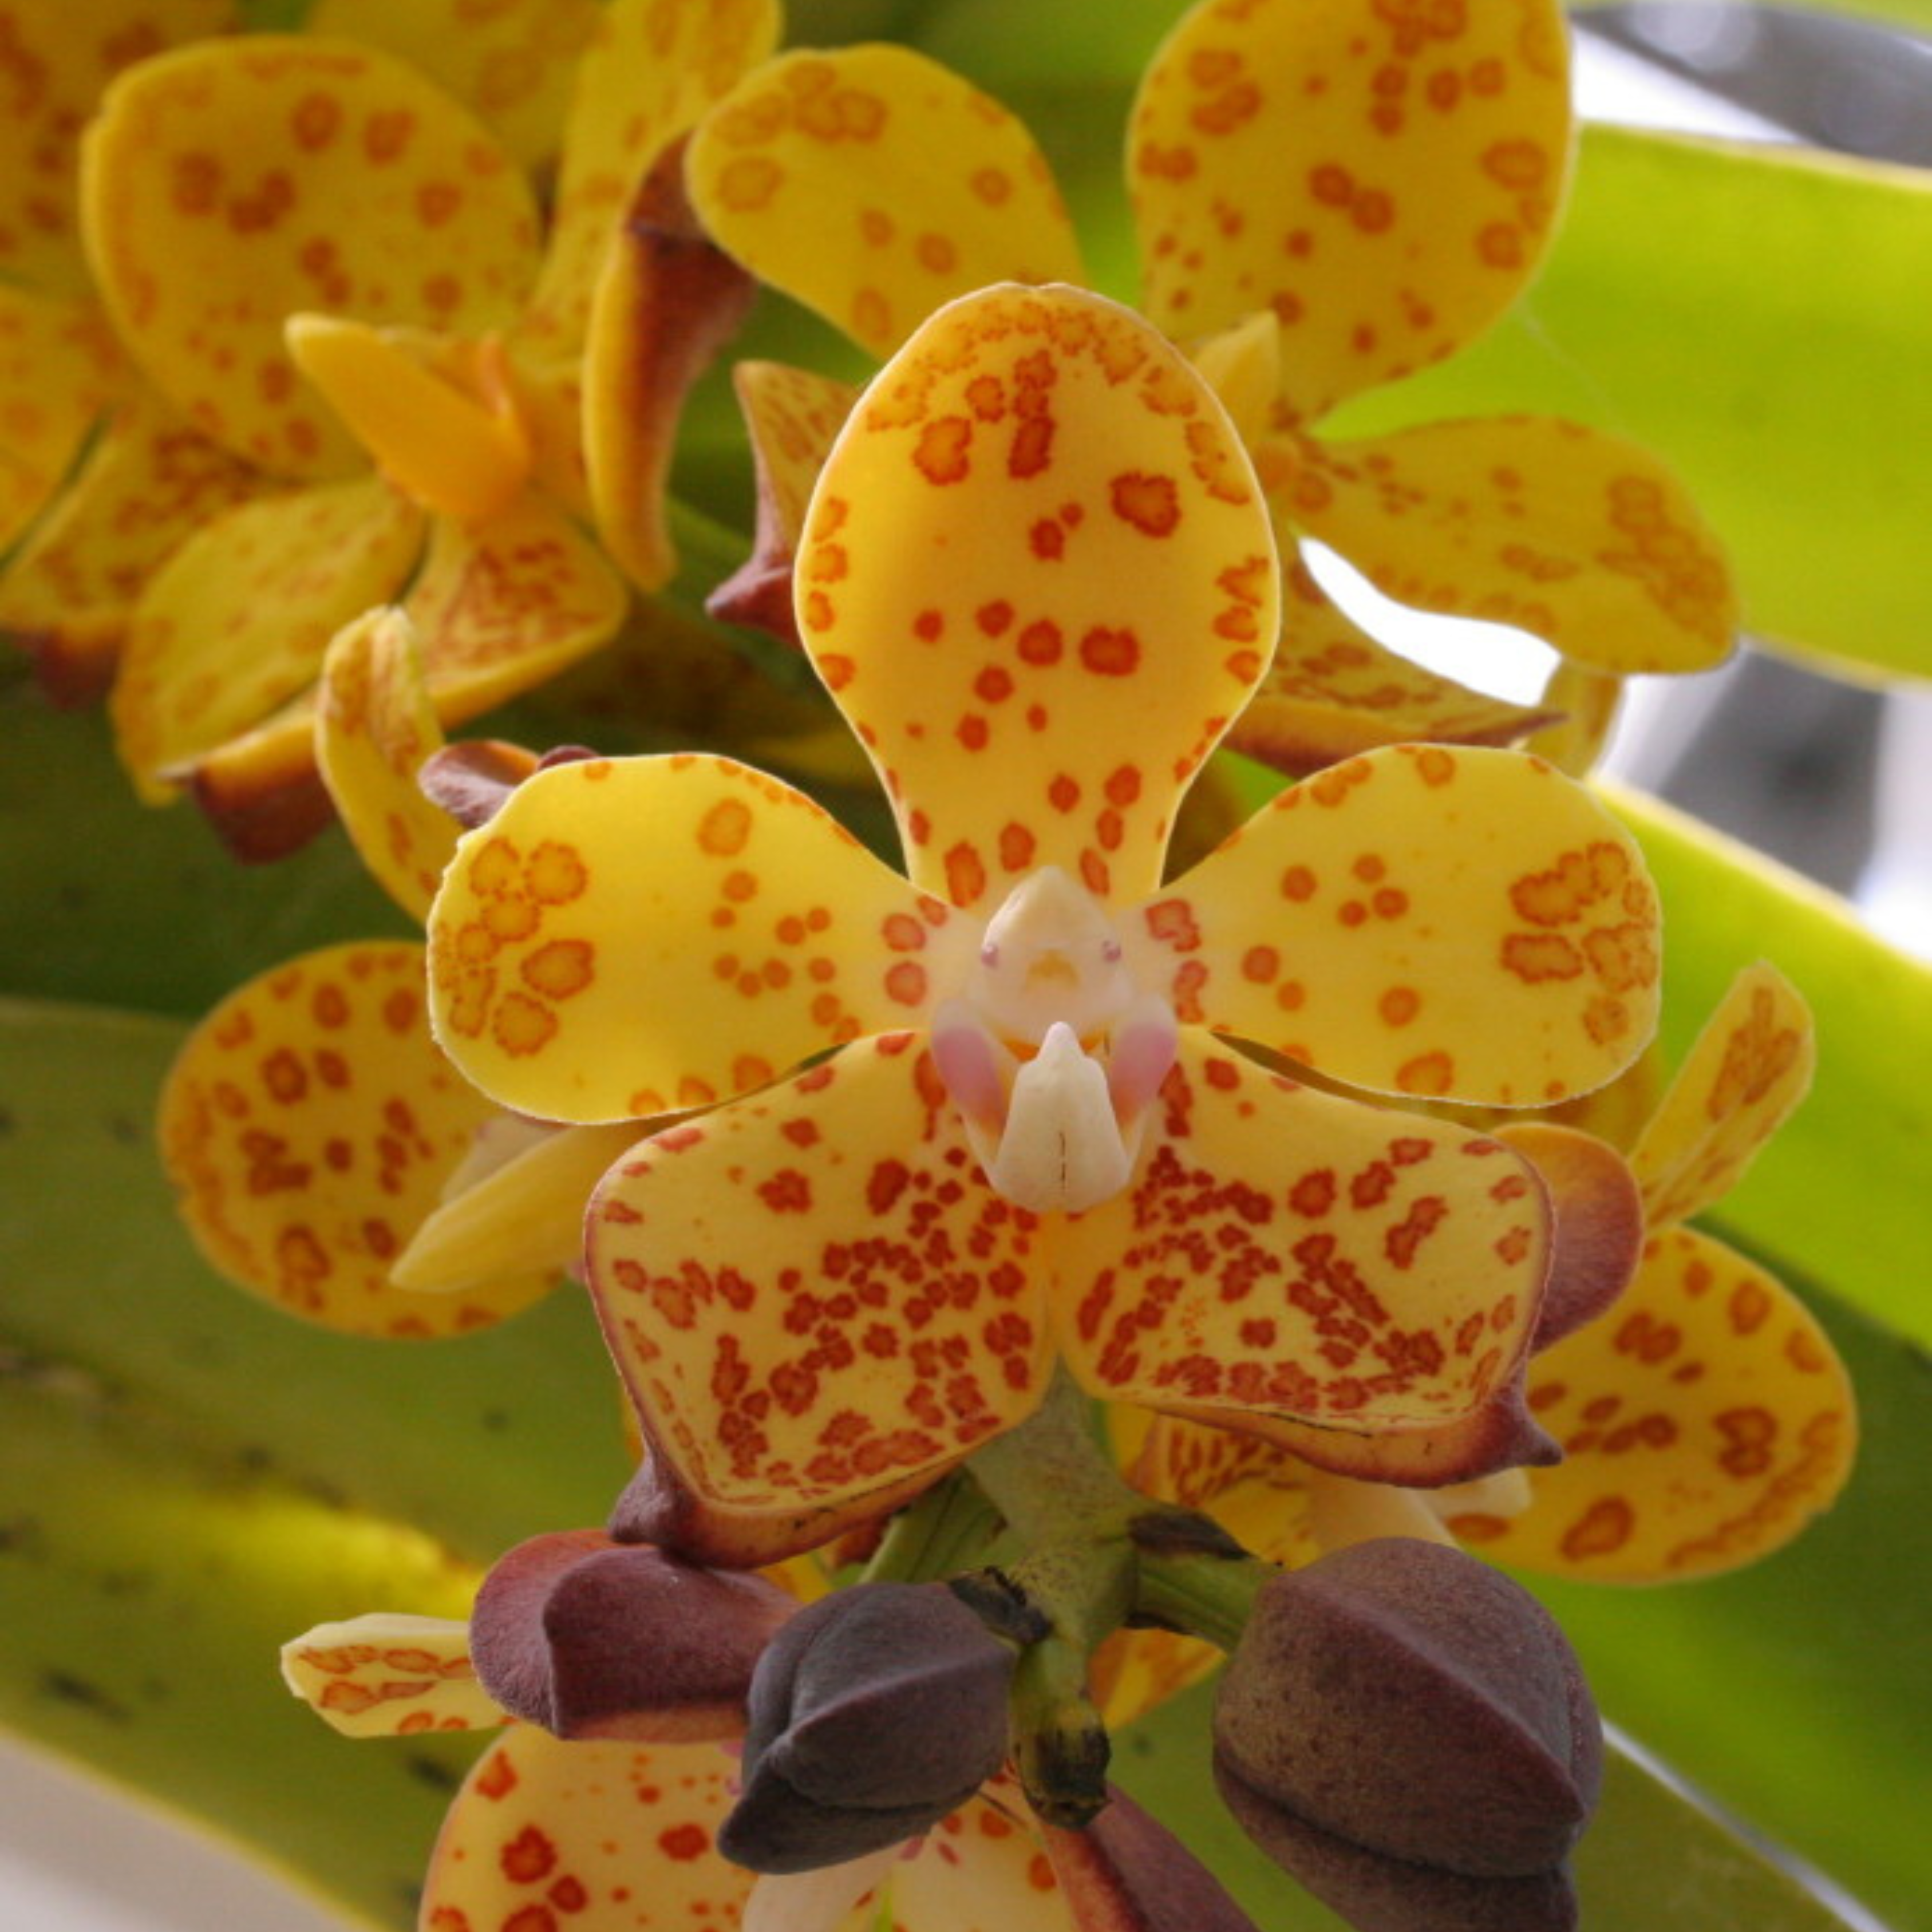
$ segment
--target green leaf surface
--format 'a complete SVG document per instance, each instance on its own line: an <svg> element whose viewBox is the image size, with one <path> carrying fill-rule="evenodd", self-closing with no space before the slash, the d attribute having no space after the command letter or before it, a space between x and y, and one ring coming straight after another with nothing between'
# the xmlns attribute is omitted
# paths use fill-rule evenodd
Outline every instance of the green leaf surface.
<svg viewBox="0 0 1932 1932"><path fill-rule="evenodd" d="M1932 315L1925 269L1932 256L1932 173L1774 150L1592 127L1585 132L1574 195L1546 271L1510 319L1461 356L1338 414L1337 432L1495 412L1550 412L1616 430L1648 446L1678 470L1731 549L1750 628L1773 644L1822 655L1842 674L1932 676L1932 578L1922 566L1924 534L1932 519Z"/></svg>
<svg viewBox="0 0 1932 1932"><path fill-rule="evenodd" d="M1819 1031L1819 1067L1810 1096L1711 1218L1776 1266L1795 1270L1920 1346L1932 1346L1932 1299L1924 1268L1932 1247L1932 1185L1928 1185L1927 1151L1932 1139L1932 971L1870 934L1842 902L1748 848L1646 797L1606 788L1610 802L1641 840L1664 907L1664 1046L1679 1059L1738 970L1757 957L1771 960L1811 1004Z"/></svg>

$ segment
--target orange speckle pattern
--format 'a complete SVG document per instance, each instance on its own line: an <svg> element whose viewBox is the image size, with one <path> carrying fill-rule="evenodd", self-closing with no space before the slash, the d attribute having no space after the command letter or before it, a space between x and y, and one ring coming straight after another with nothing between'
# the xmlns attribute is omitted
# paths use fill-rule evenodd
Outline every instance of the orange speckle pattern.
<svg viewBox="0 0 1932 1932"><path fill-rule="evenodd" d="M393 1613L320 1627L284 1647L281 1670L287 1684L334 1729L354 1737L406 1736L491 1728L503 1722L503 1714L478 1685L469 1654L467 1628L460 1623Z"/></svg>

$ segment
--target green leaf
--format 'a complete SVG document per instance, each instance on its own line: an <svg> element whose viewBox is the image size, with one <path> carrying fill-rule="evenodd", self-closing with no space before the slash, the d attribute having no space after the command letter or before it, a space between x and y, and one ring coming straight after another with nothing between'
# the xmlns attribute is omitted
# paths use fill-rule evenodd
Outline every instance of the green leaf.
<svg viewBox="0 0 1932 1932"><path fill-rule="evenodd" d="M1925 1881L1925 1743L1932 1716L1932 1653L1924 1642L1923 1608L1932 1588L1932 1530L1923 1503L1932 1378L1926 1358L1815 1291L1807 1296L1845 1359L1859 1395L1862 1445L1852 1480L1835 1508L1784 1550L1757 1565L1712 1580L1636 1591L1528 1578L1575 1642L1605 1714L1768 1839L1808 1859L1900 1932L1926 1932L1932 1918ZM1756 1917L1712 1913L1708 1925L1756 1925Z"/></svg>
<svg viewBox="0 0 1932 1932"><path fill-rule="evenodd" d="M1594 127L1585 132L1574 193L1547 268L1511 319L1462 356L1337 415L1334 427L1352 433L1497 410L1552 412L1624 434L1648 446L1680 471L1731 548L1750 628L1773 644L1826 656L1842 672L1932 676L1932 580L1921 562L1932 518L1932 305L1925 300L1925 262L1932 257L1932 172Z"/></svg>
<svg viewBox="0 0 1932 1932"><path fill-rule="evenodd" d="M1660 889L1664 910L1665 1048L1679 1059L1738 970L1759 956L1769 959L1792 981L1813 1007L1819 1031L1819 1067L1810 1096L1712 1218L1776 1266L1820 1281L1850 1304L1922 1345L1932 1345L1932 1298L1924 1292L1924 1260L1932 1244L1925 1156L1932 1129L1932 971L1873 937L1841 902L1770 861L1651 799L1606 787L1608 800L1640 838Z"/></svg>

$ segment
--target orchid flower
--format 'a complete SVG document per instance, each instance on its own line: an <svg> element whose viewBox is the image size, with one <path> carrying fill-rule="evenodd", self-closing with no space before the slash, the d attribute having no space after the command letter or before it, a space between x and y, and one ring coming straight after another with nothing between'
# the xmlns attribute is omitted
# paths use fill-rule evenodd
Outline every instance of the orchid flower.
<svg viewBox="0 0 1932 1932"><path fill-rule="evenodd" d="M1140 310L1193 355L1228 406L1255 459L1280 540L1286 596L1272 664L1228 742L1292 773L1403 740L1508 743L1564 717L1562 735L1534 740L1571 770L1588 763L1628 674L1702 669L1732 647L1736 601L1719 547L1681 487L1657 459L1621 439L1562 421L1523 417L1450 422L1371 438L1316 437L1314 430L1348 400L1456 352L1498 316L1528 286L1553 230L1570 169L1573 129L1562 8L1552 0L1485 8L1202 0L1174 26L1144 74L1128 128L1128 179L1141 254ZM689 190L709 232L746 267L884 357L939 302L995 279L1084 280L1078 242L1044 160L1025 131L995 103L920 54L886 44L788 54L752 74L701 123L690 149ZM1381 647L1326 596L1300 555L1301 538L1332 546L1389 596L1426 611L1496 620L1533 632L1563 655L1544 704L1512 706L1438 676ZM849 388L812 374L754 364L738 372L760 464L760 545L718 608L783 627L782 594L810 476L851 398Z"/></svg>
<svg viewBox="0 0 1932 1932"><path fill-rule="evenodd" d="M314 680L324 646L344 622L400 597L422 637L432 701L446 722L463 718L552 676L617 632L636 584L653 589L672 568L661 505L669 433L685 384L739 314L742 277L680 244L676 196L652 170L700 111L772 45L776 20L764 0L670 6L616 0L578 64L556 202L545 237L533 191L512 152L458 102L397 57L346 41L262 36L211 42L140 64L116 82L86 145L82 211L94 274L132 356L195 429L280 489L214 521L177 550L140 601L111 707L123 760L151 801L188 785L243 853L272 856L316 827L326 809L310 755ZM640 373L638 341L654 330L656 349ZM597 518L602 549L578 525Z"/></svg>
<svg viewBox="0 0 1932 1932"><path fill-rule="evenodd" d="M1130 312L1077 290L1006 288L964 299L932 320L879 377L820 478L798 574L801 629L821 674L878 767L898 817L908 875L883 867L800 793L730 760L697 756L580 761L535 776L460 847L430 917L433 1024L457 1066L502 1104L542 1118L598 1123L747 1098L643 1142L610 1170L590 1210L588 1276L652 1450L640 1534L726 1560L765 1560L899 1502L1038 1406L1059 1354L1094 1393L1282 1435L1316 1460L1355 1472L1442 1482L1538 1452L1513 1394L1550 1264L1549 1209L1534 1168L1493 1138L1314 1091L1221 1043L1228 1034L1371 1091L1544 1106L1613 1077L1648 1037L1655 1000L1655 899L1633 844L1593 801L1540 761L1502 752L1400 747L1350 762L1287 793L1181 880L1162 880L1178 802L1262 673L1278 585L1267 517L1232 425L1190 366Z"/></svg>
<svg viewBox="0 0 1932 1932"><path fill-rule="evenodd" d="M634 1138L634 1128L550 1129L508 1116L460 1078L436 1046L428 1027L420 943L349 940L291 960L236 989L184 1041L162 1092L158 1124L161 1151L186 1223L209 1262L226 1277L302 1318L346 1332L415 1339L466 1333L514 1313L548 1292L578 1259L584 1202L608 1162ZM406 616L387 610L352 623L332 644L324 665L316 725L319 764L341 819L374 875L411 916L422 918L456 842L457 825L416 788L417 770L442 745ZM495 758L512 771L535 767L530 754L497 746Z"/></svg>

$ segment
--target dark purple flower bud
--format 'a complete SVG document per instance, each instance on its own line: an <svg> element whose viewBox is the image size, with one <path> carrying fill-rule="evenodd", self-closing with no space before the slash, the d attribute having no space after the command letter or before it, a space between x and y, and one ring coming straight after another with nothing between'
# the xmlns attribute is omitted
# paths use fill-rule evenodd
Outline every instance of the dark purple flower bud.
<svg viewBox="0 0 1932 1932"><path fill-rule="evenodd" d="M1231 1809L1262 1847L1358 1925L1378 1932L1447 1932L1450 1927L1548 1932L1568 1922L1568 1888L1557 1870L1587 1821L1600 1783L1601 1731L1579 1665L1555 1622L1516 1585L1458 1550L1418 1540L1386 1538L1353 1546L1266 1584L1223 1680L1215 1718L1216 1774Z"/></svg>
<svg viewBox="0 0 1932 1932"><path fill-rule="evenodd" d="M760 1653L798 1606L787 1593L755 1574L708 1571L646 1546L616 1546L601 1531L541 1535L515 1548L491 1570L478 1594L470 1624L472 1658L482 1684L504 1708L563 1738L667 1742L734 1737L745 1730L748 1693Z"/></svg>
<svg viewBox="0 0 1932 1932"><path fill-rule="evenodd" d="M1008 1692L1016 1655L942 1585L860 1584L811 1604L778 1632L760 1660L752 1688L742 1795L718 1834L718 1848L736 1862L763 1873L813 1870L888 1846L928 1830L1000 1769L1008 1750Z"/></svg>

